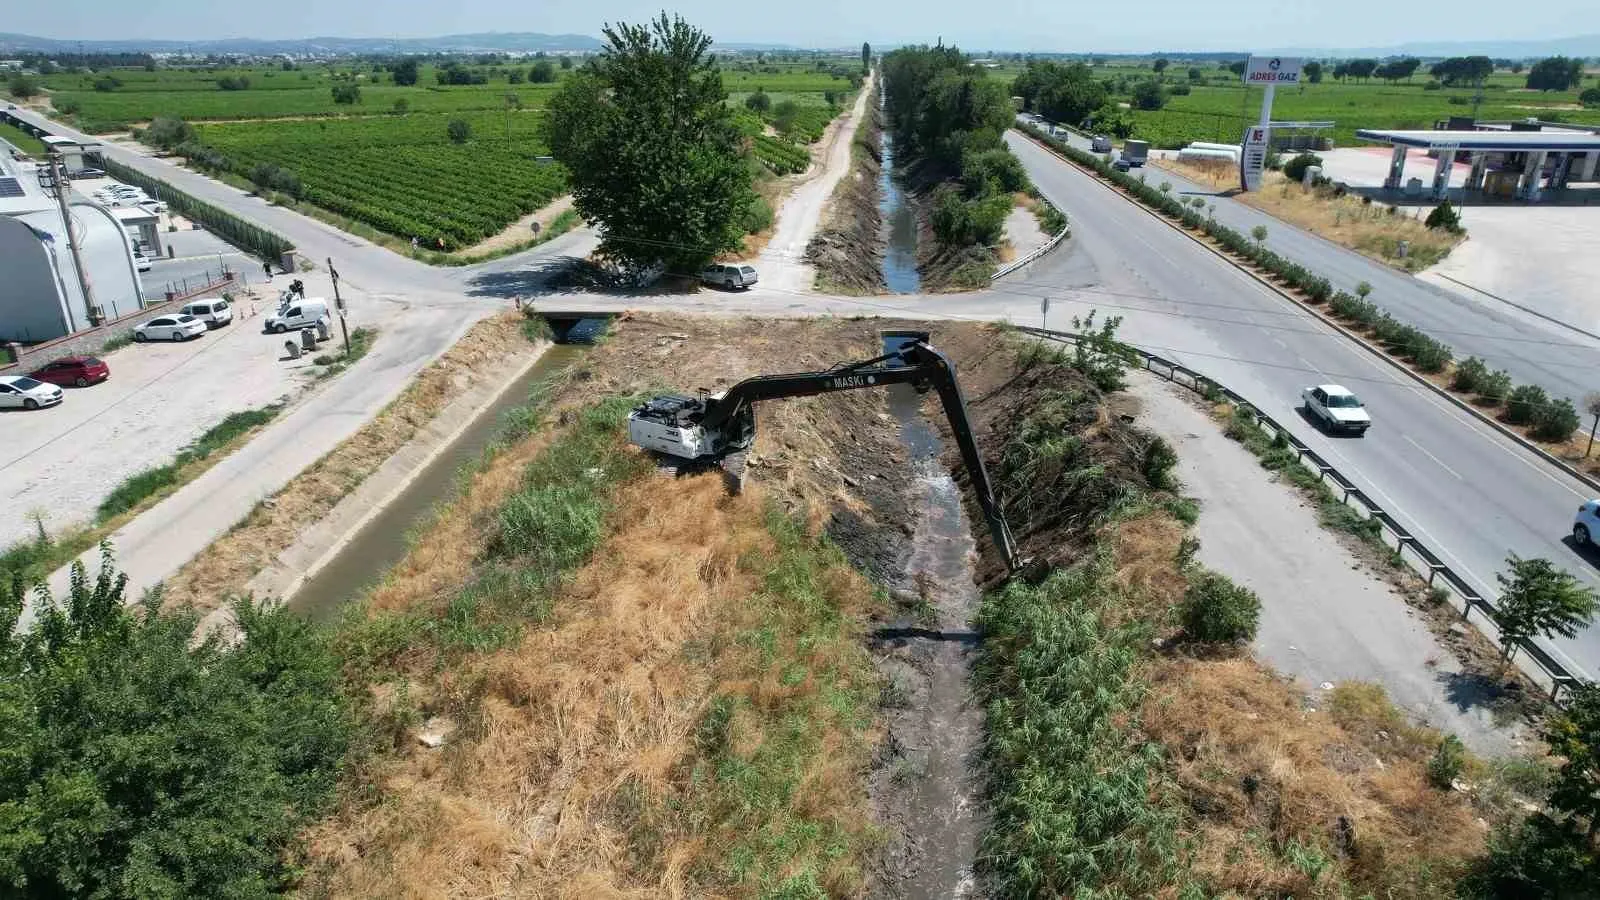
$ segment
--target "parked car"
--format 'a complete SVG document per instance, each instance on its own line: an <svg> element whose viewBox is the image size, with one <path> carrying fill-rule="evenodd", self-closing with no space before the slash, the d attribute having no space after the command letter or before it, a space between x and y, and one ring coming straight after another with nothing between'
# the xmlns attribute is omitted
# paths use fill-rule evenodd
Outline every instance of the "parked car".
<svg viewBox="0 0 1600 900"><path fill-rule="evenodd" d="M289 303L281 307L278 313L268 316L263 323L263 331L280 334L293 329L302 329L315 327L318 322L329 317L326 301L321 299L313 299Z"/></svg>
<svg viewBox="0 0 1600 900"><path fill-rule="evenodd" d="M106 173L102 170L95 168L87 167L68 173L71 180L95 179L105 177Z"/></svg>
<svg viewBox="0 0 1600 900"><path fill-rule="evenodd" d="M63 393L60 387L45 383L29 376L0 376L0 407L21 408L32 410L62 403Z"/></svg>
<svg viewBox="0 0 1600 900"><path fill-rule="evenodd" d="M1572 529L1573 538L1580 548L1588 547L1594 543L1595 535L1600 534L1600 499L1586 501L1579 508Z"/></svg>
<svg viewBox="0 0 1600 900"><path fill-rule="evenodd" d="M133 252L133 258L137 271L141 272L149 272L152 268L152 263L150 259L146 257L141 249L135 249Z"/></svg>
<svg viewBox="0 0 1600 900"><path fill-rule="evenodd" d="M1371 416L1354 393L1339 385L1329 384L1305 388L1301 394L1306 411L1319 426L1331 431L1363 435L1371 425Z"/></svg>
<svg viewBox="0 0 1600 900"><path fill-rule="evenodd" d="M172 314L158 317L136 327L133 331L133 339L138 342L157 340L181 341L200 336L207 331L206 323L200 319L188 314Z"/></svg>
<svg viewBox="0 0 1600 900"><path fill-rule="evenodd" d="M758 282L758 277L755 269L749 265L713 264L702 271L701 278L704 283L722 286L727 289L739 288L746 289Z"/></svg>
<svg viewBox="0 0 1600 900"><path fill-rule="evenodd" d="M145 200L137 204L138 208L153 215L158 215L168 211L168 206L165 202L158 200Z"/></svg>
<svg viewBox="0 0 1600 900"><path fill-rule="evenodd" d="M225 298L206 298L188 303L181 309L182 313L196 317L206 323L209 328L219 328L232 322L233 314L230 304Z"/></svg>
<svg viewBox="0 0 1600 900"><path fill-rule="evenodd" d="M37 380L60 386L70 385L82 388L108 379L110 372L109 366L103 360L90 356L68 356L57 359L30 373L29 376Z"/></svg>

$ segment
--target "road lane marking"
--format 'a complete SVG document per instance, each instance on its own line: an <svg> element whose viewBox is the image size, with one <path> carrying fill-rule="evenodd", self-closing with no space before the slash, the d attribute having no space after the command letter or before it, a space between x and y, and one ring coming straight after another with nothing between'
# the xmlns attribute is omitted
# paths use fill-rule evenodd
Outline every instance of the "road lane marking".
<svg viewBox="0 0 1600 900"><path fill-rule="evenodd" d="M1310 370L1318 373L1319 374L1326 374L1322 369L1302 356L1297 356L1297 359Z"/></svg>
<svg viewBox="0 0 1600 900"><path fill-rule="evenodd" d="M1403 439L1422 453L1447 472L1459 480L1464 480L1461 475L1443 462L1443 461L1423 447L1408 435L1402 435Z"/></svg>

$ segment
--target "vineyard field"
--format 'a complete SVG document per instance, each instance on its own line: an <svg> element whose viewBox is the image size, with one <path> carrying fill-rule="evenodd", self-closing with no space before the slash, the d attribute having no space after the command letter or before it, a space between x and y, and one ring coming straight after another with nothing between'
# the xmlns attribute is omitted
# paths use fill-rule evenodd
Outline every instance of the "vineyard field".
<svg viewBox="0 0 1600 900"><path fill-rule="evenodd" d="M446 251L469 246L499 232L522 216L546 205L566 190L565 171L558 165L540 163L534 158L546 152L539 130L542 114L465 114L475 137L463 145L449 142L444 125L453 116L437 115L260 123L235 123L201 126L199 140L223 154L232 173L247 177L259 163L276 165L301 179L303 200L406 240L416 236L431 248L442 240ZM511 121L511 140L504 139L506 120Z"/></svg>
<svg viewBox="0 0 1600 900"><path fill-rule="evenodd" d="M782 138L776 138L758 134L752 141L752 153L775 173L781 175L792 174L804 171L810 165L810 153L803 147Z"/></svg>
<svg viewBox="0 0 1600 900"><path fill-rule="evenodd" d="M56 107L75 102L83 128L100 133L125 130L133 123L147 121L160 114L192 121L364 115L389 113L397 100L404 100L410 112L455 112L503 109L508 95L515 95L524 108L542 108L557 88L555 84L433 87L362 87L360 104L335 104L330 86L284 90L204 91L60 92L51 97Z"/></svg>

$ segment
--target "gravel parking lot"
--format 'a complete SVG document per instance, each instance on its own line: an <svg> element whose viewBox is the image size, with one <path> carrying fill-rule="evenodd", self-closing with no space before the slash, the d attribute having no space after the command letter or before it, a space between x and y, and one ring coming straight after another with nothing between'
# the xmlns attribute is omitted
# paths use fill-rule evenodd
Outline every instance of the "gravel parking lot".
<svg viewBox="0 0 1600 900"><path fill-rule="evenodd" d="M272 310L272 300L239 298L234 323L186 343L134 344L103 356L113 371L109 381L83 389L65 388L66 400L57 407L32 412L6 411L0 418L0 547L32 535L31 513L39 512L50 530L91 519L98 503L115 485L134 472L170 461L177 451L229 414L296 396L310 383L310 358L283 361L283 339L260 333L260 318L247 318L253 306L261 316ZM303 274L310 296L332 295L324 273Z"/></svg>

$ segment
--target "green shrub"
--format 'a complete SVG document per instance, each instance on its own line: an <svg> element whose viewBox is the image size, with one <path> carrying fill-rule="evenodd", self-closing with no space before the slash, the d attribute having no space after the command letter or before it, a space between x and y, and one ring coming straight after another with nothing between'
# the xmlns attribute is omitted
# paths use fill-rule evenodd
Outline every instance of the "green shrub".
<svg viewBox="0 0 1600 900"><path fill-rule="evenodd" d="M1323 160L1317 155L1307 152L1301 152L1284 164L1282 171L1287 178L1296 182L1302 182L1306 169L1315 166L1323 166Z"/></svg>
<svg viewBox="0 0 1600 900"><path fill-rule="evenodd" d="M1480 401L1493 405L1497 405L1507 402L1512 390L1512 380L1509 374L1503 370L1496 370L1480 378L1480 385L1475 391Z"/></svg>
<svg viewBox="0 0 1600 900"><path fill-rule="evenodd" d="M1410 354L1414 363L1425 372L1434 373L1443 371L1453 358L1453 352L1449 347L1430 337L1423 336Z"/></svg>
<svg viewBox="0 0 1600 900"><path fill-rule="evenodd" d="M1459 214L1448 200L1444 200L1428 214L1425 220L1426 227L1430 229L1441 229L1457 235L1461 231Z"/></svg>
<svg viewBox="0 0 1600 900"><path fill-rule="evenodd" d="M1436 787L1442 790L1450 790L1454 781L1460 776L1465 762L1465 750L1461 740L1454 735L1446 735L1441 741L1436 751L1427 764L1427 774L1430 782Z"/></svg>
<svg viewBox="0 0 1600 900"><path fill-rule="evenodd" d="M65 605L47 601L33 630L12 634L23 599L21 583L0 590L0 719L5 725L5 764L0 767L0 894L21 897L266 897L285 891L295 879L288 851L303 826L330 809L337 773L356 732L339 677L340 665L323 631L281 605L262 609L245 600L233 608L243 641L193 640L198 613L163 613L157 591L136 612L125 605L126 578L116 572L108 545L103 545L100 575L91 581L77 562Z"/></svg>
<svg viewBox="0 0 1600 900"><path fill-rule="evenodd" d="M1463 881L1460 892L1463 897L1497 900L1501 898L1528 898L1532 900L1575 900L1591 894L1580 886L1600 883L1600 857L1573 823L1557 821L1542 813L1536 813L1525 820L1503 823L1491 832L1487 853Z"/></svg>
<svg viewBox="0 0 1600 900"><path fill-rule="evenodd" d="M1176 483L1172 473L1178 461L1177 453L1163 437L1151 435L1142 455L1141 462L1141 470L1147 484L1156 489L1165 490L1173 489Z"/></svg>
<svg viewBox="0 0 1600 900"><path fill-rule="evenodd" d="M1481 386L1488 371L1486 364L1476 357L1468 357L1456 366L1453 372L1450 386L1454 390L1470 393L1475 391Z"/></svg>
<svg viewBox="0 0 1600 900"><path fill-rule="evenodd" d="M1516 425L1527 425L1533 423L1541 410L1550 402L1545 392L1541 387L1531 385L1521 385L1512 390L1508 398L1505 418L1508 423Z"/></svg>
<svg viewBox="0 0 1600 900"><path fill-rule="evenodd" d="M1539 440L1558 443L1568 440L1580 425L1580 420L1573 403L1568 397L1549 402L1536 410L1533 417L1533 437Z"/></svg>
<svg viewBox="0 0 1600 900"><path fill-rule="evenodd" d="M1183 624L1186 635L1193 640L1209 643L1235 643L1252 640L1255 635L1260 615L1260 600L1252 591L1231 581L1226 575L1209 570L1201 570L1192 574L1185 595L1183 614Z"/></svg>

